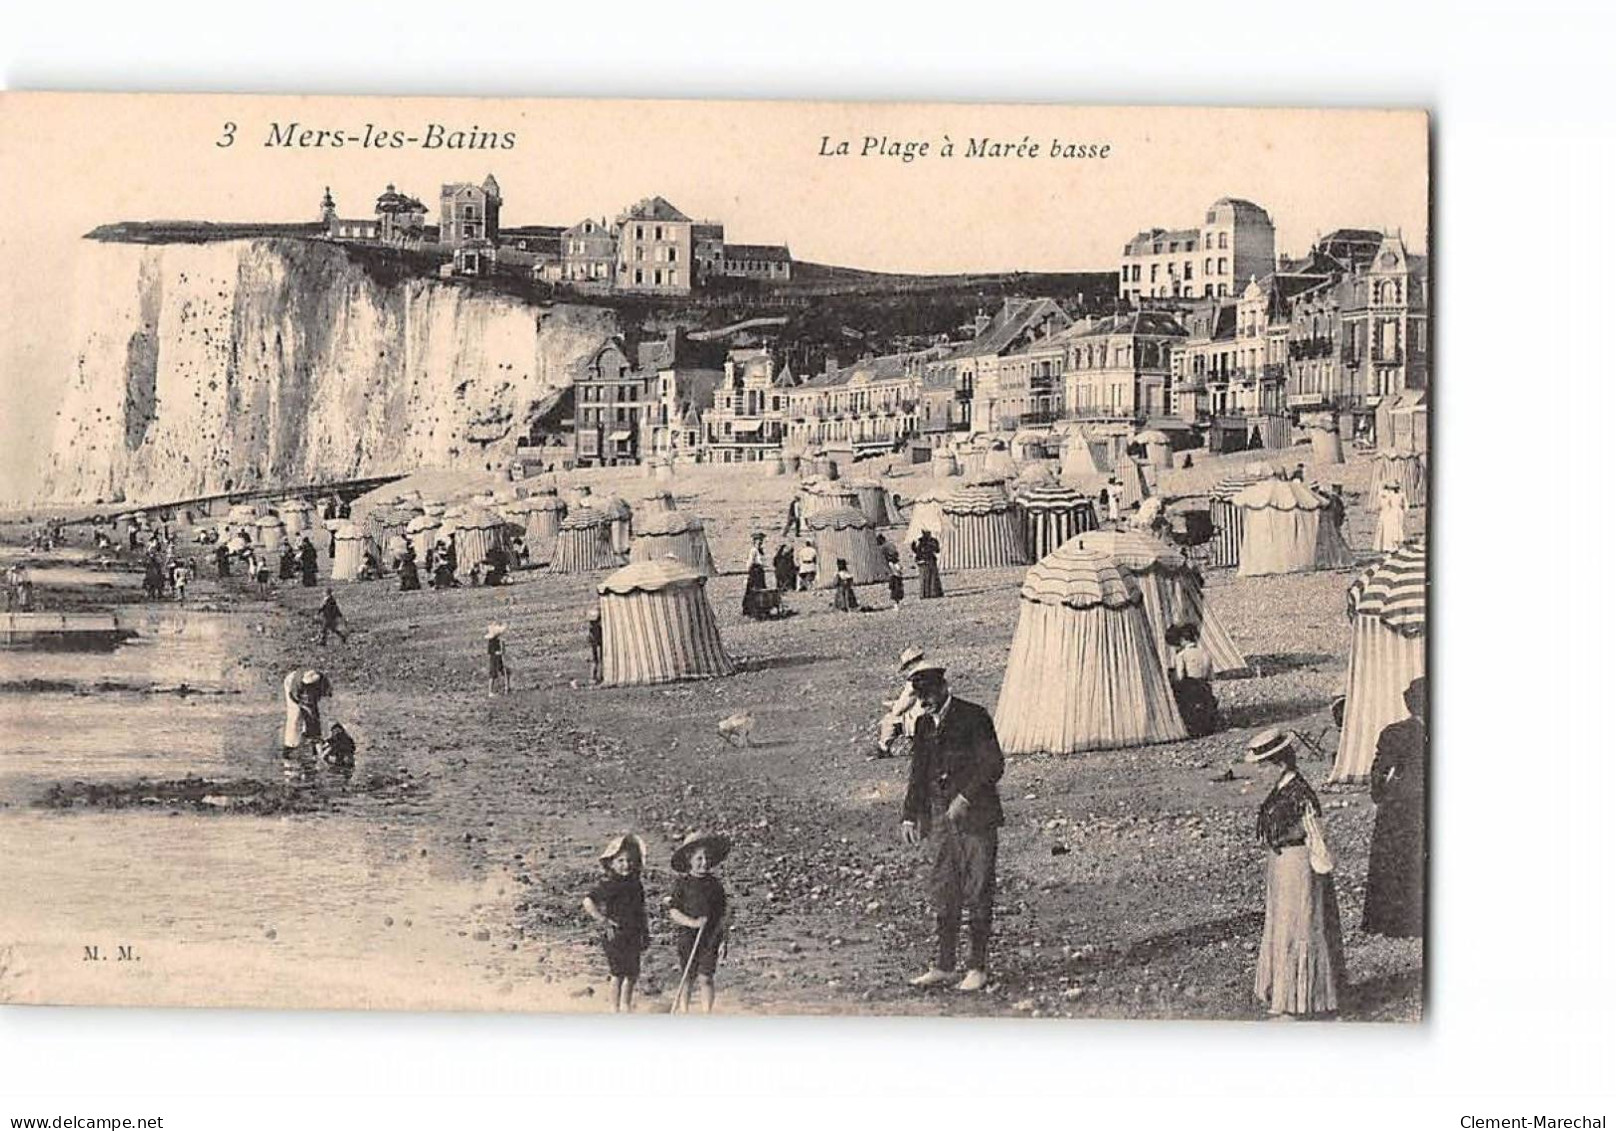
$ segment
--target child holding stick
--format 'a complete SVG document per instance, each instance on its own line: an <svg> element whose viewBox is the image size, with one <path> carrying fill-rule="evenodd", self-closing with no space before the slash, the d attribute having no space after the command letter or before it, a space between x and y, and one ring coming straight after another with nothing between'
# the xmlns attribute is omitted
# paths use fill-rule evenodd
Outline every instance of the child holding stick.
<svg viewBox="0 0 1616 1131"><path fill-rule="evenodd" d="M671 867L678 875L672 895L668 914L678 928L676 940L683 976L674 1003L673 1010L688 1012L692 989L690 978L693 971L704 1013L712 1013L715 999L714 977L721 948L727 948L728 918L727 898L722 883L712 872L728 855L732 847L730 839L720 834L696 832L686 837L672 855Z"/></svg>

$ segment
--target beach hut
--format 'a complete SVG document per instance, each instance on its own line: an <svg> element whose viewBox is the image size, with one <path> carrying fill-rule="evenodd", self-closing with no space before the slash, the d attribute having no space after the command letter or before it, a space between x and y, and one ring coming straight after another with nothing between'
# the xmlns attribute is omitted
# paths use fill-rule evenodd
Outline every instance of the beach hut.
<svg viewBox="0 0 1616 1131"><path fill-rule="evenodd" d="M944 449L934 453L932 460L932 474L937 477L953 477L961 474L962 468L959 460L953 451L948 449Z"/></svg>
<svg viewBox="0 0 1616 1131"><path fill-rule="evenodd" d="M610 495L603 498L595 498L592 503L608 520L613 550L620 555L627 554L632 541L632 510L621 497Z"/></svg>
<svg viewBox="0 0 1616 1131"><path fill-rule="evenodd" d="M554 573L580 573L615 568L623 564L622 559L612 547L610 521L599 509L583 506L570 511L560 523L550 567Z"/></svg>
<svg viewBox="0 0 1616 1131"><path fill-rule="evenodd" d="M1152 494L1142 466L1137 460L1125 455L1116 461L1114 473L1120 484L1119 492L1121 499L1120 506L1124 508L1141 504Z"/></svg>
<svg viewBox="0 0 1616 1131"><path fill-rule="evenodd" d="M866 518L872 526L881 527L893 525L894 521L887 489L883 484L871 479L853 479L845 481L845 487L853 492L856 506L864 513Z"/></svg>
<svg viewBox="0 0 1616 1131"><path fill-rule="evenodd" d="M1200 630L1200 639L1216 674L1223 675L1245 670L1248 664L1225 628L1206 603L1203 590L1191 564L1177 548L1142 529L1132 528L1112 531L1097 530L1078 535L1076 546L1108 555L1131 576L1140 589L1164 673L1171 671L1173 651L1167 642L1167 631L1175 626L1194 625Z"/></svg>
<svg viewBox="0 0 1616 1131"><path fill-rule="evenodd" d="M1098 527L1097 515L1090 499L1072 488L1051 484L1019 488L1015 500L1028 559L1035 562L1072 538Z"/></svg>
<svg viewBox="0 0 1616 1131"><path fill-rule="evenodd" d="M1108 556L1070 541L1030 567L1020 591L1020 612L995 713L995 728L1005 753L1071 753L1179 740L1188 737L1154 645L1153 633L1138 585Z"/></svg>
<svg viewBox="0 0 1616 1131"><path fill-rule="evenodd" d="M734 674L735 666L723 648L705 588L705 575L684 563L666 559L628 564L605 579L599 586L602 644L602 684L606 686L640 686Z"/></svg>
<svg viewBox="0 0 1616 1131"><path fill-rule="evenodd" d="M1328 780L1332 782L1365 782L1369 778L1381 730L1408 716L1403 694L1412 680L1426 675L1426 548L1422 538L1407 542L1353 582L1348 591L1348 615L1353 627L1348 659L1346 703L1337 755Z"/></svg>
<svg viewBox="0 0 1616 1131"><path fill-rule="evenodd" d="M1316 468L1327 465L1341 464L1345 462L1337 417L1332 413L1321 414L1309 427L1309 440L1312 462Z"/></svg>
<svg viewBox="0 0 1616 1131"><path fill-rule="evenodd" d="M639 503L635 510L635 518L636 530L640 520L647 516L657 513L670 513L678 510L673 494L665 490L657 490Z"/></svg>
<svg viewBox="0 0 1616 1131"><path fill-rule="evenodd" d="M274 514L266 514L255 521L255 542L266 551L277 552L285 545L286 533L282 520Z"/></svg>
<svg viewBox="0 0 1616 1131"><path fill-rule="evenodd" d="M331 580L336 581L358 581L363 566L365 537L363 531L353 523L339 521L334 531L336 550L331 566Z"/></svg>
<svg viewBox="0 0 1616 1131"><path fill-rule="evenodd" d="M630 563L658 561L668 556L691 567L704 576L714 576L718 573L712 558L703 523L697 518L674 511L659 511L643 516L636 524L636 530L629 556Z"/></svg>
<svg viewBox="0 0 1616 1131"><path fill-rule="evenodd" d="M1426 502L1424 457L1413 452L1387 450L1377 453L1372 465L1368 496L1372 500L1378 500L1383 486L1388 483L1397 483L1409 506L1422 505Z"/></svg>
<svg viewBox="0 0 1616 1131"><path fill-rule="evenodd" d="M553 493L548 495L536 495L519 504L518 511L522 516L528 560L531 565L542 565L550 563L553 557L561 523L567 512L566 504Z"/></svg>
<svg viewBox="0 0 1616 1131"><path fill-rule="evenodd" d="M461 510L452 518L457 573L465 573L485 563L490 550L496 547L508 550L505 537L505 520L499 513L482 506L471 506Z"/></svg>
<svg viewBox="0 0 1616 1131"><path fill-rule="evenodd" d="M950 492L942 488L932 487L924 490L912 500L911 516L904 537L907 544L914 544L925 530L930 532L941 541L946 522L946 518L941 508L941 502Z"/></svg>
<svg viewBox="0 0 1616 1131"><path fill-rule="evenodd" d="M1351 552L1325 510L1326 501L1299 481L1272 478L1247 486L1231 500L1242 513L1243 530L1238 575L1246 577L1342 568L1353 564Z"/></svg>
<svg viewBox="0 0 1616 1131"><path fill-rule="evenodd" d="M851 508L862 510L858 492L842 483L819 478L811 478L803 481L798 496L800 516L805 519L814 514Z"/></svg>
<svg viewBox="0 0 1616 1131"><path fill-rule="evenodd" d="M1129 442L1143 449L1146 463L1150 466L1169 470L1173 465L1171 439L1163 432L1156 429L1148 429L1135 434Z"/></svg>
<svg viewBox="0 0 1616 1131"><path fill-rule="evenodd" d="M1253 484L1276 476L1273 466L1265 461L1252 461L1245 464L1240 472L1229 474L1215 484L1211 491L1209 504L1214 536L1208 545L1210 566L1233 568L1239 564L1241 539L1244 531L1243 512L1231 502L1238 493Z"/></svg>
<svg viewBox="0 0 1616 1131"><path fill-rule="evenodd" d="M947 496L940 504L945 520L941 539L940 567L945 570L962 570L1026 564L1028 559L1013 503L1000 481L990 479L964 485Z"/></svg>
<svg viewBox="0 0 1616 1131"><path fill-rule="evenodd" d="M888 581L890 575L889 566L876 539L876 535L862 511L853 506L813 513L804 517L803 524L805 530L814 543L818 560L815 588L826 589L835 586L836 562L845 558L855 585Z"/></svg>
<svg viewBox="0 0 1616 1131"><path fill-rule="evenodd" d="M1060 480L1069 484L1085 484L1094 479L1105 475L1110 466L1109 460L1105 459L1080 431L1067 432L1060 462Z"/></svg>
<svg viewBox="0 0 1616 1131"><path fill-rule="evenodd" d="M277 509L277 513L281 520L286 536L293 536L301 534L313 527L315 520L314 508L305 500L298 499L284 502Z"/></svg>
<svg viewBox="0 0 1616 1131"><path fill-rule="evenodd" d="M405 537L413 547L419 561L424 563L430 549L439 536L441 521L437 518L424 514L412 520L406 527Z"/></svg>
<svg viewBox="0 0 1616 1131"><path fill-rule="evenodd" d="M786 465L783 457L776 456L764 460L764 475L772 477L777 477L786 475Z"/></svg>
<svg viewBox="0 0 1616 1131"><path fill-rule="evenodd" d="M1018 470L1015 482L1017 491L1027 488L1054 485L1058 482L1055 471L1050 462L1040 461L1024 464Z"/></svg>

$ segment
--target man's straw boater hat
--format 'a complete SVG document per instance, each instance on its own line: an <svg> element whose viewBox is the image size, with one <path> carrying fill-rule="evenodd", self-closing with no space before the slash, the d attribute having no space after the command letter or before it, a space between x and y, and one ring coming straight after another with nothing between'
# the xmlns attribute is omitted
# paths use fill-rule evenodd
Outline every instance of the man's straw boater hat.
<svg viewBox="0 0 1616 1131"><path fill-rule="evenodd" d="M1244 761L1249 763L1269 760L1287 753L1295 754L1297 747L1296 737L1292 732L1275 729L1268 729L1255 736L1249 741Z"/></svg>
<svg viewBox="0 0 1616 1131"><path fill-rule="evenodd" d="M728 856L733 846L730 838L721 834L702 831L696 831L686 836L672 854L671 865L673 871L683 874L689 871L691 854L698 848L706 848L708 855L709 867L717 866Z"/></svg>
<svg viewBox="0 0 1616 1131"><path fill-rule="evenodd" d="M598 858L603 864L607 864L626 849L642 865L646 855L646 849L643 841L637 834L625 833L615 837L607 843L600 853Z"/></svg>
<svg viewBox="0 0 1616 1131"><path fill-rule="evenodd" d="M923 651L917 648L908 648L900 655L900 672L906 680L911 680L923 673L934 673L940 677L945 670L942 665L927 660Z"/></svg>
<svg viewBox="0 0 1616 1131"><path fill-rule="evenodd" d="M505 633L507 626L496 622L488 624L485 633L485 639L492 639Z"/></svg>

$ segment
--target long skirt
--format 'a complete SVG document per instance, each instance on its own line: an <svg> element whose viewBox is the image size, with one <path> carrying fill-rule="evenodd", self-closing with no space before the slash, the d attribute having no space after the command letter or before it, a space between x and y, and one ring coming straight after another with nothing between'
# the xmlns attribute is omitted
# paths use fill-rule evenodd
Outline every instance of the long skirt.
<svg viewBox="0 0 1616 1131"><path fill-rule="evenodd" d="M1269 1013L1303 1016L1337 1012L1346 973L1341 924L1333 877L1313 872L1306 844L1268 853L1266 914L1255 979L1255 996L1267 1006Z"/></svg>
<svg viewBox="0 0 1616 1131"><path fill-rule="evenodd" d="M1425 851L1423 798L1418 801L1384 802L1378 808L1370 849L1362 926L1365 932L1394 937L1420 937L1423 933Z"/></svg>
<svg viewBox="0 0 1616 1131"><path fill-rule="evenodd" d="M922 560L917 563L920 585L920 599L940 598L944 595L938 566L935 560Z"/></svg>
<svg viewBox="0 0 1616 1131"><path fill-rule="evenodd" d="M851 581L837 581L834 606L838 611L857 611L860 607Z"/></svg>
<svg viewBox="0 0 1616 1131"><path fill-rule="evenodd" d="M1217 702L1209 681L1184 677L1173 684L1173 691L1180 714L1191 737L1199 737L1212 734L1217 728Z"/></svg>
<svg viewBox="0 0 1616 1131"><path fill-rule="evenodd" d="M766 587L766 577L763 567L754 565L750 567L743 597L741 611L743 616L758 618L762 612L759 595Z"/></svg>

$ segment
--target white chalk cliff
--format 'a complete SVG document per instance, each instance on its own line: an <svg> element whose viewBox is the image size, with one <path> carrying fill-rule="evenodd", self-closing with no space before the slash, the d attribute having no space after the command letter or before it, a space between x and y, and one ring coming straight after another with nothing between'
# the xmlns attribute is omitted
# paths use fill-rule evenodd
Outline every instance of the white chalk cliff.
<svg viewBox="0 0 1616 1131"><path fill-rule="evenodd" d="M434 466L480 468L507 456L534 413L570 382L570 369L617 329L612 312L584 306L537 307L507 296L431 279L385 280L333 245L290 238L190 244L84 244L77 285L71 372L42 477L46 498L84 501L121 494L131 502L162 501L259 485L300 484Z"/></svg>

